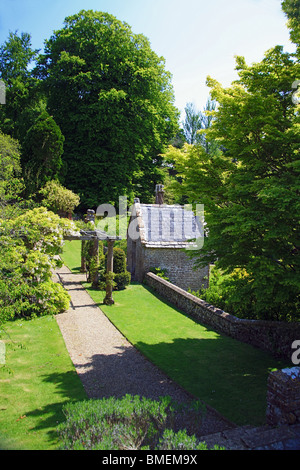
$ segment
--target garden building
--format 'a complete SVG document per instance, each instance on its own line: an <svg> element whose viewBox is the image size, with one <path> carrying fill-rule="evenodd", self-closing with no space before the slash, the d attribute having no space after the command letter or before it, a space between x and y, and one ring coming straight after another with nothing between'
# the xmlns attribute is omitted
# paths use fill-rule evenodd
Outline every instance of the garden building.
<svg viewBox="0 0 300 470"><path fill-rule="evenodd" d="M154 268L161 268L172 283L185 290L191 289L196 291L203 287L208 287L208 279L209 271L208 267L195 269L195 261L187 254L195 245L191 240L200 240L203 244L204 231L199 219L191 210L187 210L185 206L175 205L167 205L163 203L163 185L156 185L156 204L142 204L137 198L132 208L127 235L127 268L130 272L132 280L142 282L147 272Z"/></svg>

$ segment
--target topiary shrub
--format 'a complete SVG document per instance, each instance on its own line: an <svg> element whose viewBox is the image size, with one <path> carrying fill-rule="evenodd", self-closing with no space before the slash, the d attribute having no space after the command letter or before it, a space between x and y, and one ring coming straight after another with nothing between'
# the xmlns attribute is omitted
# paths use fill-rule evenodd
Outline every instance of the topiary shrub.
<svg viewBox="0 0 300 470"><path fill-rule="evenodd" d="M120 290L125 289L127 285L129 285L131 280L131 276L130 272L127 271L126 266L126 255L124 251L124 250L119 247L114 247L113 252L114 259L113 262L113 270L115 274L114 279L116 289Z"/></svg>
<svg viewBox="0 0 300 470"><path fill-rule="evenodd" d="M119 290L125 289L130 283L131 281L131 273L127 271L121 273L115 274L114 279L116 289Z"/></svg>
<svg viewBox="0 0 300 470"><path fill-rule="evenodd" d="M126 266L126 255L123 249L119 247L114 247L113 250L113 288L117 290L121 290L126 288L126 286L130 284L131 280L131 274L127 271ZM106 270L107 254L103 255L103 245L101 242L101 250L99 250L99 264L97 268L98 270L98 289L105 290L106 286L107 276ZM88 277L88 282L90 279ZM100 241L99 244L100 247Z"/></svg>
<svg viewBox="0 0 300 470"><path fill-rule="evenodd" d="M126 271L126 256L124 250L118 247L114 247L113 250L113 258L114 256L113 263L113 269L115 274L117 274L122 273Z"/></svg>

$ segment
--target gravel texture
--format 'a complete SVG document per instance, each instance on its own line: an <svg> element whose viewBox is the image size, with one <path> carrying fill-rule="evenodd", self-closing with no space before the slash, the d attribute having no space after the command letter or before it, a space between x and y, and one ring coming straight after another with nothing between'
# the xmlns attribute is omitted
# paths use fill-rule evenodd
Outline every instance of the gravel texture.
<svg viewBox="0 0 300 470"><path fill-rule="evenodd" d="M64 266L56 271L55 275L58 281L62 283L71 296L71 305L69 310L56 316L57 321L64 339L69 354L89 398L102 398L112 396L121 397L127 394L138 395L153 399L166 395L181 403L188 403L192 401L193 397L170 379L140 353L120 332L109 320L82 286L81 282L87 280L84 274L72 274L68 268ZM206 410L197 426L189 414L181 414L178 418L178 426L183 427L200 436L222 431L234 426L214 410L205 406Z"/></svg>

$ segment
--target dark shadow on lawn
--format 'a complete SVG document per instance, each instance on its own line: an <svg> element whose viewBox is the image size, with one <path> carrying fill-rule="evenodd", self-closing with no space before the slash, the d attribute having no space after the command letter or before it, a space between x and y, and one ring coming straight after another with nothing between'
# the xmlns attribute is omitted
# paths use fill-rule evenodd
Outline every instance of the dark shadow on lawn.
<svg viewBox="0 0 300 470"><path fill-rule="evenodd" d="M72 273L77 274L82 274L81 271L81 266L77 266L79 267L74 267L71 269Z"/></svg>
<svg viewBox="0 0 300 470"><path fill-rule="evenodd" d="M249 424L258 425L265 423L267 384L268 376L272 368L280 367L281 364L270 356L247 345L236 342L224 336L219 336L215 339L187 339L177 338L171 343L160 343L153 345L140 342L135 346L159 367L167 372L170 377L193 395L199 398L231 421L239 425Z"/></svg>
<svg viewBox="0 0 300 470"><path fill-rule="evenodd" d="M75 364L82 382L90 398L105 398L112 396L119 398L127 394L144 396L153 399L166 395L170 396L180 402L187 402L193 399L199 399L214 409L228 420L238 425L248 424L257 425L263 424L265 419L267 379L271 366L278 366L278 362L273 364L269 356L258 357L256 351L246 345L246 349L238 352L235 348L229 349L225 338L220 337L216 339L187 339L177 338L171 343L160 343L153 345L142 343L137 343L137 349L127 346L119 347L114 354L107 355L103 354L94 355L89 363L83 364ZM46 380L55 380L54 374Z"/></svg>
<svg viewBox="0 0 300 470"><path fill-rule="evenodd" d="M232 428L234 426L212 409L207 409L205 404L201 401L196 409L189 410L189 406L196 402L195 398L171 380L134 348L125 346L119 348L115 354L107 355L101 354L93 356L91 362L81 365L75 364L79 376L88 396L82 393L82 388L78 387L71 389L74 382L74 372L44 375L43 381L53 383L57 386L59 401L26 413L27 417L39 417L39 424L30 431L48 430L49 438L54 442L58 440L57 428L65 419L62 409L64 405L71 401L75 402L90 399L99 399L112 397L121 398L127 394L137 395L155 400L162 396L169 396L180 406L176 415L174 430L178 430L184 427L188 429L191 434L195 434L199 436Z"/></svg>
<svg viewBox="0 0 300 470"><path fill-rule="evenodd" d="M85 364L75 364L76 368L89 397L93 399L99 399L112 397L121 398L128 394L141 396L155 400L162 396L169 396L177 403L184 405L190 404L196 401L201 401L201 405L199 409L198 418L200 412L201 416L200 426L198 421L198 433L201 434L220 431L234 426L228 420L223 418L218 412L207 407L201 397L195 397L174 381L158 367L147 359L144 355L135 348L130 345L116 348L116 353L107 355L103 354L93 355L91 361Z"/></svg>
<svg viewBox="0 0 300 470"><path fill-rule="evenodd" d="M39 417L38 425L33 428L32 431L38 431L40 430L49 429L48 434L51 440L57 440L57 433L56 429L59 424L64 421L65 417L62 411L63 406L71 401L80 401L88 399L82 384L75 371L68 371L63 373L55 373L44 375L42 380L45 382L50 383L55 385L57 392L57 401L54 402L42 407L23 413L28 417Z"/></svg>
<svg viewBox="0 0 300 470"><path fill-rule="evenodd" d="M273 365L268 355L262 358L256 356L257 351L247 345L244 351L238 350L242 357L237 357L237 351L233 346L228 350L227 338L221 336L214 339L176 338L170 343L147 344L140 342L136 345L138 349L129 345L116 348L114 353L93 355L90 361L84 364L75 364L81 383L74 375L74 371L58 374L54 373L43 376L43 381L55 384L58 400L42 408L27 412L27 416L40 417L39 423L32 431L48 429L49 436L54 442L57 438L57 425L65 420L62 410L63 405L70 401L81 401L88 398L100 399L112 396L120 398L127 394L143 396L152 399L167 395L177 402L187 404L198 398L208 406L205 413L201 410L201 420L192 432L202 435L229 429L232 425L228 421L236 425L247 424L257 425L265 423L266 386L269 369ZM82 384L86 391L87 397L83 391Z"/></svg>
<svg viewBox="0 0 300 470"><path fill-rule="evenodd" d="M265 422L267 383L268 376L272 369L287 367L287 363L275 358L270 354L248 344L241 342L218 332L205 324L206 331L216 333L215 339L175 338L172 343L149 344L140 342L134 345L142 354L155 364L173 380L178 383L189 392L200 399L237 424L248 424L259 425ZM159 300L181 314L189 318L197 324L201 323L192 316L187 314L159 295L150 287L144 285L142 286ZM96 361L110 362L111 359L99 357ZM110 368L114 377L114 363L108 366ZM102 302L96 303L101 309ZM125 377L121 384L126 383Z"/></svg>

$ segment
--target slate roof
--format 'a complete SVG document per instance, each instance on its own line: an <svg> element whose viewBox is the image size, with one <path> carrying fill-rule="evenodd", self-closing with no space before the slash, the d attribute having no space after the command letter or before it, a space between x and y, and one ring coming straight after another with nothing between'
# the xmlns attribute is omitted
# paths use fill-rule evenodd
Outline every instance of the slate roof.
<svg viewBox="0 0 300 470"><path fill-rule="evenodd" d="M141 241L148 247L167 248L165 247L183 248L190 244L192 239L203 237L203 228L199 220L192 211L186 210L183 206L175 205L138 204L135 204L136 208L136 214L139 220L139 226Z"/></svg>

